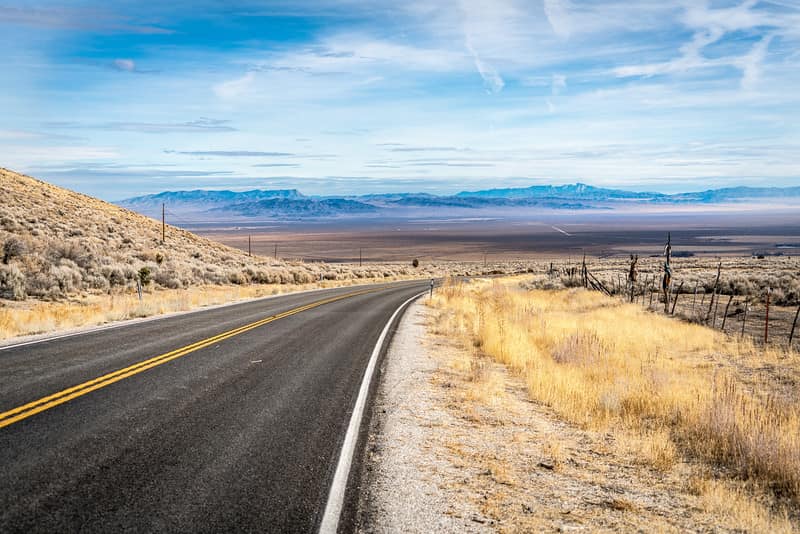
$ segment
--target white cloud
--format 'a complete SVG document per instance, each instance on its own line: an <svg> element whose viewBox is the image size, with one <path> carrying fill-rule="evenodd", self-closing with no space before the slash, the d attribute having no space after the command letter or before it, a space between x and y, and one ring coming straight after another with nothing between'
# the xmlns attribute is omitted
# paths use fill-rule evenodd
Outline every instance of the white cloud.
<svg viewBox="0 0 800 534"><path fill-rule="evenodd" d="M473 57L475 65L483 81L486 88L489 93L497 93L501 91L505 85L504 81L494 68L484 63L469 43L467 43L467 47Z"/></svg>
<svg viewBox="0 0 800 534"><path fill-rule="evenodd" d="M254 72L248 72L244 76L229 81L223 82L212 87L214 92L220 99L229 100L237 99L252 89L256 78Z"/></svg>
<svg viewBox="0 0 800 534"><path fill-rule="evenodd" d="M569 37L573 31L572 24L570 18L569 10L571 6L569 0L544 0L544 11L554 33L560 37L565 38Z"/></svg>
<svg viewBox="0 0 800 534"><path fill-rule="evenodd" d="M130 59L126 59L118 58L113 61L113 66L117 69L123 71L132 72L136 70L136 65L134 61Z"/></svg>
<svg viewBox="0 0 800 534"><path fill-rule="evenodd" d="M743 74L741 82L742 88L746 90L751 90L755 88L761 77L762 71L762 67L769 45L773 38L773 35L766 36L754 46L749 53L740 58L738 62Z"/></svg>
<svg viewBox="0 0 800 534"><path fill-rule="evenodd" d="M619 77L651 76L724 66L730 66L740 69L742 73L741 86L746 89L752 89L756 84L760 76L769 45L776 34L789 34L795 31L795 25L800 22L796 13L781 17L777 17L770 13L754 10L759 0L747 0L734 7L711 9L707 0L688 4L680 21L694 32L691 41L680 47L680 56L669 61L636 65L629 65L615 68L614 73ZM704 56L704 49L710 45L720 42L726 35L733 32L754 31L762 28L770 28L773 33L765 36L751 47L750 51L742 55L725 55L711 58Z"/></svg>

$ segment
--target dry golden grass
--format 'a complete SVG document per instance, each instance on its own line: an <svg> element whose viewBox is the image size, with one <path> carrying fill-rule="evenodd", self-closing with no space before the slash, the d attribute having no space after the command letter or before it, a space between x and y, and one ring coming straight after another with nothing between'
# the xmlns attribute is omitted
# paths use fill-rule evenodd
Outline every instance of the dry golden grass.
<svg viewBox="0 0 800 534"><path fill-rule="evenodd" d="M525 380L530 396L550 407L563 418L582 427L633 436L644 459L660 469L669 469L679 456L713 469L718 475L768 490L769 500L796 506L800 503L800 413L796 398L775 395L768 374L745 384L732 361L782 361L784 365L800 365L794 355L755 349L751 343L740 343L710 329L649 313L636 306L581 289L555 291L527 290L520 287L520 277L445 286L431 303L439 310L438 330L461 336L466 346L478 346L484 353L519 373ZM742 512L758 524L757 512ZM721 491L708 486L709 499Z"/></svg>

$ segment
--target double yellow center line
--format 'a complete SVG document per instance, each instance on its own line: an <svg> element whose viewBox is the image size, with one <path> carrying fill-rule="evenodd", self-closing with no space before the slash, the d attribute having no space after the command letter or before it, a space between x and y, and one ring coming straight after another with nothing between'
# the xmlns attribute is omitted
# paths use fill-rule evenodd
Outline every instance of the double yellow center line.
<svg viewBox="0 0 800 534"><path fill-rule="evenodd" d="M380 289L369 289L354 292L313 302L260 320L154 357L93 379L4 412L0 413L0 429L86 394L168 362L235 336L286 317L333 302L360 295L377 291Z"/></svg>

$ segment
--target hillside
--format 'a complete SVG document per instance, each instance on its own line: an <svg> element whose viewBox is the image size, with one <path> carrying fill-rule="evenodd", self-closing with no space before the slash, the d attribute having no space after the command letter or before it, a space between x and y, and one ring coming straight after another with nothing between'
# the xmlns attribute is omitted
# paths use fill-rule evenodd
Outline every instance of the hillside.
<svg viewBox="0 0 800 534"><path fill-rule="evenodd" d="M203 284L287 283L306 283L321 279L385 277L387 273L373 268L353 269L316 264L288 263L262 257L250 257L245 253L168 225L166 229L166 242L162 244L160 222L94 198L67 190L5 169L0 169L0 253L0 299L22 300L28 297L51 300L78 294L115 292L135 289L137 278L144 280L147 289L160 287L174 289Z"/></svg>

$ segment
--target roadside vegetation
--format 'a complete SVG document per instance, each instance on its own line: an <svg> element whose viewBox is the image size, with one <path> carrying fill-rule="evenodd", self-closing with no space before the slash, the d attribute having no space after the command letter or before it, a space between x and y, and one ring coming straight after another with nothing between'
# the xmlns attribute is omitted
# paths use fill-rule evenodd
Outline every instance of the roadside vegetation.
<svg viewBox="0 0 800 534"><path fill-rule="evenodd" d="M700 496L711 509L730 514L735 510L741 527L752 530L796 528L800 506L800 402L800 356L784 349L756 347L748 338L737 339L706 327L672 319L583 288L551 290L530 289L530 276L463 283L447 283L430 302L436 311L434 331L459 340L477 354L501 363L524 381L529 396L577 428L609 433L630 444L645 463L665 473L688 464L693 474L687 482L687 490Z"/></svg>

